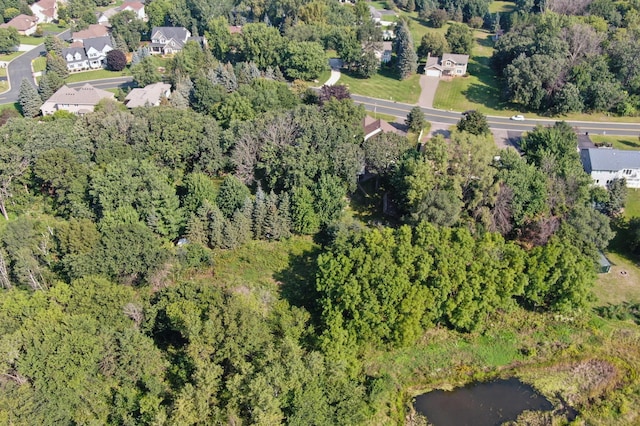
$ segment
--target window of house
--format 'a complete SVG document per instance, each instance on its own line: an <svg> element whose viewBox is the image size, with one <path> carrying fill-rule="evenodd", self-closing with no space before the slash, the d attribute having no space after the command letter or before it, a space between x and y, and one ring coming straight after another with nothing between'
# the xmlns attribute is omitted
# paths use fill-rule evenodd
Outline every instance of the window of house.
<svg viewBox="0 0 640 426"><path fill-rule="evenodd" d="M624 172L625 175L630 175L632 172L632 170L630 169L625 169Z"/></svg>

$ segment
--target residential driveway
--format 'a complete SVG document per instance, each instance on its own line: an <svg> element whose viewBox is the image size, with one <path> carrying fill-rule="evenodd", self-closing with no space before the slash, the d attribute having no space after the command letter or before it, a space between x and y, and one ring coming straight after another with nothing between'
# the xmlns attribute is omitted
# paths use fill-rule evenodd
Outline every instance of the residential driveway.
<svg viewBox="0 0 640 426"><path fill-rule="evenodd" d="M435 77L431 76L421 75L420 80L421 93L418 101L418 105L425 108L433 108L433 103L435 95L438 85L439 81L439 77Z"/></svg>
<svg viewBox="0 0 640 426"><path fill-rule="evenodd" d="M329 64L331 68L331 76L324 84L328 86L331 86L335 84L339 81L341 75L340 70L342 66L342 62L339 58L334 58L329 60Z"/></svg>

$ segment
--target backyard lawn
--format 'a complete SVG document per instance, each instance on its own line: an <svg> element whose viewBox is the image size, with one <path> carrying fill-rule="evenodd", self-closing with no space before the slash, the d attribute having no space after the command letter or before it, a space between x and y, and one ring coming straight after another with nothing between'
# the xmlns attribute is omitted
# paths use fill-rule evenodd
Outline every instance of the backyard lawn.
<svg viewBox="0 0 640 426"><path fill-rule="evenodd" d="M20 41L21 44L32 45L38 45L44 43L44 39L43 37L25 36L20 35L19 37Z"/></svg>
<svg viewBox="0 0 640 426"><path fill-rule="evenodd" d="M640 217L640 190L636 189L628 189L627 193L627 197L625 205L624 216L628 219L632 217ZM640 286L640 280L639 283Z"/></svg>
<svg viewBox="0 0 640 426"><path fill-rule="evenodd" d="M391 100L404 103L413 104L417 103L421 91L419 83L420 76L416 74L403 81L399 80L396 75L394 70L390 70L386 68L382 68L377 74L368 79L364 79L349 75L345 72L342 73L338 84L343 84L347 86L351 93L358 94L380 99Z"/></svg>

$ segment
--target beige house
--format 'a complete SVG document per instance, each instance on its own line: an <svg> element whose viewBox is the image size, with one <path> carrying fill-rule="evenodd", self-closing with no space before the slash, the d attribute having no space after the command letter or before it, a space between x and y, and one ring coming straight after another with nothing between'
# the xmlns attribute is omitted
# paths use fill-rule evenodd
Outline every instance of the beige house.
<svg viewBox="0 0 640 426"><path fill-rule="evenodd" d="M169 99L171 86L170 84L158 82L154 84L148 85L143 88L133 88L125 98L125 105L130 108L149 106L159 106L162 99Z"/></svg>
<svg viewBox="0 0 640 426"><path fill-rule="evenodd" d="M130 11L135 14L137 19L145 21L149 21L145 12L145 8L144 4L138 1L125 1L119 9L121 11Z"/></svg>
<svg viewBox="0 0 640 426"><path fill-rule="evenodd" d="M37 19L39 23L49 23L54 21L58 19L58 6L56 0L41 0L32 4L30 7L34 15Z"/></svg>
<svg viewBox="0 0 640 426"><path fill-rule="evenodd" d="M12 19L8 22L4 24L0 25L0 28L7 28L11 27L15 28L20 35L30 36L36 31L37 27L37 17L21 14Z"/></svg>
<svg viewBox="0 0 640 426"><path fill-rule="evenodd" d="M83 86L78 88L71 88L64 85L49 98L40 108L43 116L53 114L57 111L64 110L78 115L82 115L94 111L95 106L103 99L114 99L114 94L110 92L96 88L87 83Z"/></svg>
<svg viewBox="0 0 640 426"><path fill-rule="evenodd" d="M432 57L428 55L425 67L425 75L430 76L438 77L447 76L453 77L460 76L464 76L467 72L467 67L470 55L444 53L442 58L436 57Z"/></svg>
<svg viewBox="0 0 640 426"><path fill-rule="evenodd" d="M401 135L406 135L406 133L400 130L393 126L389 123L381 119L376 119L366 114L362 122L362 127L364 131L364 141L366 141L372 137L380 133L395 133Z"/></svg>

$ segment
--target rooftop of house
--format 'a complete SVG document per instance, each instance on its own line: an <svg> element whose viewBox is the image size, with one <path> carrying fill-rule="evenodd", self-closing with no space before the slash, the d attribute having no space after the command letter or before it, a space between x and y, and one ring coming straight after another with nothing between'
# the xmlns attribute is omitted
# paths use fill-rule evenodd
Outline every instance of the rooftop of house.
<svg viewBox="0 0 640 426"><path fill-rule="evenodd" d="M31 28L37 24L37 19L36 17L23 14L20 14L4 24L0 25L0 28L12 27L19 31L25 31Z"/></svg>
<svg viewBox="0 0 640 426"><path fill-rule="evenodd" d="M57 104L88 105L96 106L100 100L107 98L114 98L114 94L104 90L96 88L87 83L83 86L78 88L71 88L65 85L64 85L49 98L46 102Z"/></svg>
<svg viewBox="0 0 640 426"><path fill-rule="evenodd" d="M158 83L148 85L143 88L133 88L125 98L125 103L128 108L142 107L143 106L156 104L170 89L172 85L165 83Z"/></svg>
<svg viewBox="0 0 640 426"><path fill-rule="evenodd" d="M618 171L626 169L640 169L640 151L633 151L612 149L600 148L581 149L580 154L584 169L588 173L595 171Z"/></svg>
<svg viewBox="0 0 640 426"><path fill-rule="evenodd" d="M383 51L392 51L393 49L393 42L389 41L386 41L382 43L383 49Z"/></svg>
<svg viewBox="0 0 640 426"><path fill-rule="evenodd" d="M78 41L76 40L81 40L99 37L102 37L108 35L108 28L102 25L96 24L91 24L87 29L72 33L72 39Z"/></svg>
<svg viewBox="0 0 640 426"><path fill-rule="evenodd" d="M176 40L184 42L192 35L186 28L182 27L154 27L151 32L151 39L156 38L157 33L161 33L165 38L170 39L172 38Z"/></svg>
<svg viewBox="0 0 640 426"><path fill-rule="evenodd" d="M107 35L108 36L97 37L85 39L83 41L83 45L86 51L93 47L95 49L102 52L105 46L109 46L113 48L114 44L112 40L111 36Z"/></svg>
<svg viewBox="0 0 640 426"><path fill-rule="evenodd" d="M53 18L55 14L56 0L40 0L32 5L32 6L36 6L40 8L41 9L43 14L49 17Z"/></svg>
<svg viewBox="0 0 640 426"><path fill-rule="evenodd" d="M469 55L461 54L460 54L443 53L442 62L449 60L453 61L457 64L467 64L469 59Z"/></svg>
<svg viewBox="0 0 640 426"><path fill-rule="evenodd" d="M133 10L138 11L144 8L144 4L138 1L126 1L121 5L120 10L124 10L129 9Z"/></svg>
<svg viewBox="0 0 640 426"><path fill-rule="evenodd" d="M229 28L229 32L232 34L237 34L242 33L242 26L234 25L230 25Z"/></svg>
<svg viewBox="0 0 640 426"><path fill-rule="evenodd" d="M62 49L61 54L62 52L62 56L66 61L67 59L67 55L70 54L74 57L73 58L72 60L66 62L75 62L85 60L87 59L86 53L84 47L82 45L78 46L70 47ZM80 59L76 59L76 54L80 54Z"/></svg>

